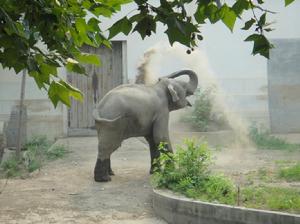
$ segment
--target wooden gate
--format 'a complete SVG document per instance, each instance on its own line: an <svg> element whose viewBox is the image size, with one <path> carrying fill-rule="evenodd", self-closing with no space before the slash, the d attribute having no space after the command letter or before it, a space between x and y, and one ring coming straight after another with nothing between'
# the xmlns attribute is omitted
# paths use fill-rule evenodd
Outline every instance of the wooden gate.
<svg viewBox="0 0 300 224"><path fill-rule="evenodd" d="M72 104L68 112L68 136L76 136L95 135L96 133L94 129L95 124L92 113L96 103L111 89L123 83L127 82L126 61L126 42L122 41L112 41L112 49L101 47L97 49L89 46L84 46L83 49L84 52L92 53L100 56L101 60L101 66L89 65L85 65L87 76L78 74L73 74L71 73L67 74L68 80L71 84L81 90L84 96L83 103L72 99Z"/></svg>

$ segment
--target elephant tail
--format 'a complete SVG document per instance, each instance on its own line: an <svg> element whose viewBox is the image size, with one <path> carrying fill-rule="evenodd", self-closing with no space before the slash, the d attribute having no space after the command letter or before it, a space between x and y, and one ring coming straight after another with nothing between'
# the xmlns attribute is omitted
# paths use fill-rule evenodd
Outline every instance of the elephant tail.
<svg viewBox="0 0 300 224"><path fill-rule="evenodd" d="M99 117L98 111L95 109L93 111L93 118L94 118L96 122L103 123L113 123L121 118L123 116L119 116L113 119L108 119Z"/></svg>

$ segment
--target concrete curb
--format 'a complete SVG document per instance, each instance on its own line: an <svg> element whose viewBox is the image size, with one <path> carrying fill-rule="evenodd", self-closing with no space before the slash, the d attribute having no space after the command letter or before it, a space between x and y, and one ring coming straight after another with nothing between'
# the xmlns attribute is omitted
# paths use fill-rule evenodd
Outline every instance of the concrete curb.
<svg viewBox="0 0 300 224"><path fill-rule="evenodd" d="M300 224L300 215L296 215L287 213L268 211L264 210L250 209L242 207L238 207L204 202L194 200L172 194L171 192L153 189L153 208L156 214L171 224L247 224Z"/></svg>

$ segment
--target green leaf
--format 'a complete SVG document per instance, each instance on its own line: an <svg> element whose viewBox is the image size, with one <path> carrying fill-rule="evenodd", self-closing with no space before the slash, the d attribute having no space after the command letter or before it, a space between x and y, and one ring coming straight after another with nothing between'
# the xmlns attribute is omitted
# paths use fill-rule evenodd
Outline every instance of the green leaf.
<svg viewBox="0 0 300 224"><path fill-rule="evenodd" d="M65 104L70 107L70 100L69 96L68 91L64 86L59 83L53 80L49 87L48 91L48 95L50 99L54 105L56 107L59 101L61 101Z"/></svg>
<svg viewBox="0 0 300 224"><path fill-rule="evenodd" d="M285 6L287 6L291 4L291 3L295 1L293 0L285 0Z"/></svg>
<svg viewBox="0 0 300 224"><path fill-rule="evenodd" d="M88 29L91 31L100 31L99 26L100 22L99 20L95 18L91 18L88 22Z"/></svg>
<svg viewBox="0 0 300 224"><path fill-rule="evenodd" d="M212 24L213 24L220 20L219 10L217 6L214 4L210 4L206 7L205 12L205 13L208 18Z"/></svg>
<svg viewBox="0 0 300 224"><path fill-rule="evenodd" d="M83 101L83 95L80 90L72 86L63 80L61 80L58 82L64 86L64 87L68 89L69 93L69 97L70 96L77 100L82 101Z"/></svg>
<svg viewBox="0 0 300 224"><path fill-rule="evenodd" d="M244 40L247 41L253 41L254 43L252 53L254 55L259 54L269 59L269 55L270 49L274 47L268 40L264 35L260 34L253 34L249 36Z"/></svg>
<svg viewBox="0 0 300 224"><path fill-rule="evenodd" d="M262 27L265 25L266 21L266 13L264 13L260 18L258 22L259 26Z"/></svg>
<svg viewBox="0 0 300 224"><path fill-rule="evenodd" d="M151 32L156 32L156 23L153 17L154 16L147 15L138 22L134 28L133 31L137 31L141 36L143 40L145 37L146 36L150 36L151 34Z"/></svg>
<svg viewBox="0 0 300 224"><path fill-rule="evenodd" d="M53 103L55 107L56 107L59 101L63 102L65 104L70 107L71 105L70 97L72 97L78 100L81 100L82 102L83 96L79 89L73 87L62 80L58 81L60 82L52 81L49 87L48 94L48 95L50 99Z"/></svg>
<svg viewBox="0 0 300 224"><path fill-rule="evenodd" d="M84 18L78 18L75 23L76 29L77 29L79 33L84 33L86 32L86 28L87 26Z"/></svg>
<svg viewBox="0 0 300 224"><path fill-rule="evenodd" d="M194 15L194 16L196 20L199 24L203 24L205 23L205 19L208 17L205 15L205 7L204 5L200 5L199 3L199 5Z"/></svg>
<svg viewBox="0 0 300 224"><path fill-rule="evenodd" d="M248 10L250 8L251 4L252 3L248 0L237 0L233 6L232 7L233 11L237 14L235 15L240 15L242 14L244 10Z"/></svg>
<svg viewBox="0 0 300 224"><path fill-rule="evenodd" d="M232 9L225 4L223 4L222 8L220 10L220 14L222 18L223 23L224 23L232 32L235 24L235 23L237 15L235 13Z"/></svg>
<svg viewBox="0 0 300 224"><path fill-rule="evenodd" d="M128 19L127 17L123 17L123 18L119 20L115 23L109 28L109 39L113 38L115 36L121 32L125 34L126 35L128 35L132 28L132 24Z"/></svg>
<svg viewBox="0 0 300 224"><path fill-rule="evenodd" d="M100 65L101 63L100 59L97 55L85 53L82 53L78 55L77 54L75 58L81 63L85 63L90 64Z"/></svg>
<svg viewBox="0 0 300 224"><path fill-rule="evenodd" d="M85 69L77 63L75 63L71 61L70 61L66 64L65 68L66 67L68 71L77 73L81 74L85 74Z"/></svg>
<svg viewBox="0 0 300 224"><path fill-rule="evenodd" d="M44 63L40 64L40 67L39 67L42 73L47 74L55 75L56 77L57 73L57 68L58 67L54 66Z"/></svg>
<svg viewBox="0 0 300 224"><path fill-rule="evenodd" d="M40 74L36 71L30 71L28 74L32 77L33 77L35 81L38 86L39 89L43 88L46 89L44 82L41 80Z"/></svg>
<svg viewBox="0 0 300 224"><path fill-rule="evenodd" d="M240 29L247 30L251 28L251 26L257 21L255 19L251 18L250 20L246 22L243 28Z"/></svg>

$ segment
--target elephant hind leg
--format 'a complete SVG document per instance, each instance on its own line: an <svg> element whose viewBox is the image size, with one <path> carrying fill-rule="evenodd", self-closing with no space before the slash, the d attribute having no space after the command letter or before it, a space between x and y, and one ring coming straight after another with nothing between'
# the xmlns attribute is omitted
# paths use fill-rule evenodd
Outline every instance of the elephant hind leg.
<svg viewBox="0 0 300 224"><path fill-rule="evenodd" d="M110 175L114 175L114 174L111 168L111 158L110 160L111 153L115 151L120 145L120 143L116 141L112 143L112 141L107 141L107 138L101 138L99 139L98 148L98 156L94 171L94 178L96 182L106 182L111 180L111 179Z"/></svg>
<svg viewBox="0 0 300 224"><path fill-rule="evenodd" d="M110 163L109 159L106 159L102 160L99 158L97 158L97 161L94 170L94 180L97 182L104 182L111 181L111 177L109 175L109 163Z"/></svg>
<svg viewBox="0 0 300 224"><path fill-rule="evenodd" d="M111 167L111 159L109 159L109 175L111 176L115 175Z"/></svg>

